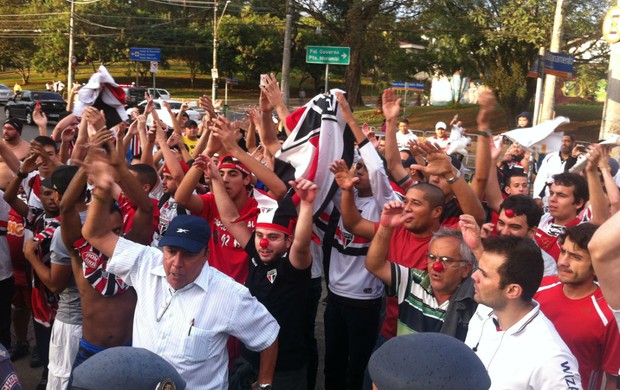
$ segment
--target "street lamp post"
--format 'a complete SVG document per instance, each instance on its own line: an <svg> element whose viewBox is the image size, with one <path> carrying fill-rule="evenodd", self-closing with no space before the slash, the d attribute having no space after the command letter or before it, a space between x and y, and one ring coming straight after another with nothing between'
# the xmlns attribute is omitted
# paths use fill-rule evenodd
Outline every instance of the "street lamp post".
<svg viewBox="0 0 620 390"><path fill-rule="evenodd" d="M230 1L231 0L226 1L225 5L219 19L217 15L218 6L218 2L219 1L215 0L214 6L213 33L213 57L212 78L212 101L215 101L218 81L219 75L217 67L217 60L218 40L219 26L222 18Z"/></svg>

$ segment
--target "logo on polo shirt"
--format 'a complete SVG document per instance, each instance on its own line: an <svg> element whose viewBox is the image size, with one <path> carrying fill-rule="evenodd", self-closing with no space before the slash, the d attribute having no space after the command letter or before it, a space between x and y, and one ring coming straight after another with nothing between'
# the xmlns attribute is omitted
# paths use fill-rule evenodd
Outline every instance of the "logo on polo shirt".
<svg viewBox="0 0 620 390"><path fill-rule="evenodd" d="M189 231L188 229L178 228L177 229L176 233L188 233Z"/></svg>
<svg viewBox="0 0 620 390"><path fill-rule="evenodd" d="M274 283L277 276L277 269L272 269L267 272L267 278L272 285Z"/></svg>

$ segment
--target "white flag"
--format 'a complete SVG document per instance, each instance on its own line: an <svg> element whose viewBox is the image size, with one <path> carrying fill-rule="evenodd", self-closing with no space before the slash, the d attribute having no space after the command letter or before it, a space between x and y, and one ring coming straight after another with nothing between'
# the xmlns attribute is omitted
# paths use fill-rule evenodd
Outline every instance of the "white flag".
<svg viewBox="0 0 620 390"><path fill-rule="evenodd" d="M569 118L559 116L554 119L546 121L536 126L512 130L501 135L531 151L546 153L554 152L560 150L562 142L563 132L553 132L557 127L564 124L570 123Z"/></svg>

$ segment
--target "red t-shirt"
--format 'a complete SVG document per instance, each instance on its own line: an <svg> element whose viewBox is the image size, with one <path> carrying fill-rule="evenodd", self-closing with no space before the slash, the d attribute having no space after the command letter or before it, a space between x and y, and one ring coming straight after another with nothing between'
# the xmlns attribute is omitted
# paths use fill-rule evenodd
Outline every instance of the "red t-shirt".
<svg viewBox="0 0 620 390"><path fill-rule="evenodd" d="M203 218L209 222L211 229L211 238L209 242L209 254L208 261L210 265L229 276L233 278L238 282L244 284L248 274L249 260L248 256L243 247L229 234L221 221L213 194L204 194L199 196L203 199L203 210L199 216ZM257 201L253 198L249 198L246 202L241 210L238 210L240 216L247 215L258 206ZM244 222L253 231L255 230L257 213Z"/></svg>
<svg viewBox="0 0 620 390"><path fill-rule="evenodd" d="M412 268L424 270L427 266L427 261L426 256L432 235L422 238L416 237L402 226L393 230L390 242L387 259L397 264ZM398 301L396 297L387 297L386 314L381 330L381 335L388 339L396 336L398 313ZM379 228L379 223L375 223L375 230Z"/></svg>
<svg viewBox="0 0 620 390"><path fill-rule="evenodd" d="M549 213L542 215L535 237L535 239L540 248L554 258L557 264L560 252L559 236L565 232L567 227L578 225L581 221L578 217L564 226L555 224L554 219Z"/></svg>
<svg viewBox="0 0 620 390"><path fill-rule="evenodd" d="M577 360L584 390L601 388L601 382L605 372L614 375L618 374L620 367L620 334L613 314L603 296L599 287L592 295L576 300L567 298L556 275L543 278L541 287L534 297L540 304L542 312L553 322L556 329Z"/></svg>
<svg viewBox="0 0 620 390"><path fill-rule="evenodd" d="M133 225L133 222L137 208L137 205L128 198L121 193L118 200L122 214L123 224L123 232L126 233L130 232ZM151 238L157 229L159 224L160 212L157 199L149 198L153 204L152 228L151 235Z"/></svg>

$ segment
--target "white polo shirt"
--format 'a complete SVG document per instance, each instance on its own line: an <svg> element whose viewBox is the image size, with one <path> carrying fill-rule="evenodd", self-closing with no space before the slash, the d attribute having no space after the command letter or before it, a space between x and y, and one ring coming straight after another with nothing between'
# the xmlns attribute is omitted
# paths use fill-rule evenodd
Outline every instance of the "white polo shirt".
<svg viewBox="0 0 620 390"><path fill-rule="evenodd" d="M138 244L120 237L113 254L108 263L108 272L114 273L135 288L138 296L133 325L133 346L145 348L163 357L174 366L187 383L187 389L228 389L228 358L226 343L229 335L236 337L252 351L261 351L272 345L279 333L279 325L262 304L252 297L246 287L206 264L195 281L182 289L176 291L168 284L163 267L163 253L155 248Z"/></svg>
<svg viewBox="0 0 620 390"><path fill-rule="evenodd" d="M551 323L540 310L539 304L534 300L535 307L515 324L505 331L496 329L497 320L493 315L492 309L480 304L470 323L465 343L474 350L485 366L491 379L491 389L530 389L534 390L557 389L577 390L582 388L576 360Z"/></svg>

